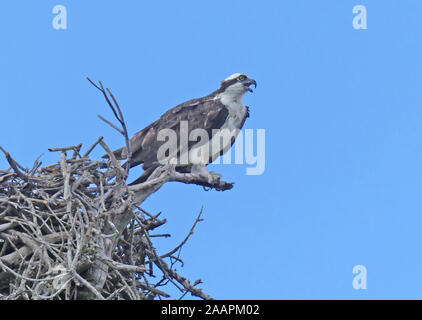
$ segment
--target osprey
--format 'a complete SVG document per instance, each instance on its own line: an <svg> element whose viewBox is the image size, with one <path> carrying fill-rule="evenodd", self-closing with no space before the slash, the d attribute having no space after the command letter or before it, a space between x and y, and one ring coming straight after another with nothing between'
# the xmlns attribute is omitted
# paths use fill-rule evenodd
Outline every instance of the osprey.
<svg viewBox="0 0 422 320"><path fill-rule="evenodd" d="M146 181L156 168L166 163L175 164L177 171L185 173L189 172L196 173L209 178L211 173L205 167L230 149L249 114L248 107L244 106L242 100L243 96L247 91L252 92L251 85L257 86L257 82L244 74L236 73L222 81L220 87L212 93L204 97L190 100L175 107L163 114L160 118L137 133L130 140L130 144L132 155L130 162L123 165L133 167L141 164L144 171L143 175L130 184L132 185ZM117 160L127 159L127 147L112 151ZM189 137L188 141L182 143L183 137ZM163 131L167 137L163 140ZM164 146L165 152L159 152ZM174 135L167 135L170 130ZM188 160L183 163L182 158ZM193 133L194 139L190 140ZM203 133L198 135L197 132Z"/></svg>

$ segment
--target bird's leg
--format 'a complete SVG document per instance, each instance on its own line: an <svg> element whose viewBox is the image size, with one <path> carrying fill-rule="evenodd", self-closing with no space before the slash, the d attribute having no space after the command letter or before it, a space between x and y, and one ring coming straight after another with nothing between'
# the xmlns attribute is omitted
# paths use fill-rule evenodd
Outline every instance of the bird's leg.
<svg viewBox="0 0 422 320"><path fill-rule="evenodd" d="M192 174L196 174L205 179L209 182L207 183L213 184L219 182L219 181L222 176L221 174L217 174L217 173L208 171L207 167L205 165L201 164L195 164L197 165L193 165L191 171Z"/></svg>

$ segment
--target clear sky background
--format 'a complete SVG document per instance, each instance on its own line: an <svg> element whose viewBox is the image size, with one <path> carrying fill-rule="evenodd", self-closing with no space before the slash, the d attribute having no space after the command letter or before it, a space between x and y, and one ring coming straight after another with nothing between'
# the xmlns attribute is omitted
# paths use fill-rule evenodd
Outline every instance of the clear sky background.
<svg viewBox="0 0 422 320"><path fill-rule="evenodd" d="M85 79L101 80L110 87L122 106L131 134L151 123L169 108L189 99L204 96L217 88L221 80L236 72L246 73L258 81L258 89L244 98L252 113L244 128L266 129L266 170L262 176L246 176L247 165L216 166L212 169L221 172L225 180L236 182L234 189L226 192L206 192L200 187L175 183L167 184L143 204L144 209L153 213L161 212L168 222L158 233L172 233L172 238L156 242L159 253L175 247L186 235L203 204L204 220L182 252L186 267L177 269L191 280L202 279L205 292L218 299L315 299L422 298L422 99L421 94L422 2L418 0L233 1L86 1L78 0L36 1L8 0L0 4L0 32L2 44L0 54L0 144L25 166L30 167L41 153L43 164L55 163L60 155L48 153L48 148L84 143L85 151L100 135L114 149L123 145L122 137L96 117L98 113L112 120L112 115L99 93ZM364 4L368 10L368 30L358 30L352 28L353 6ZM68 30L54 30L52 9L56 4L66 5L68 12ZM354 265L364 265L367 269L367 290L353 290ZM9 167L4 157L0 157L0 169ZM102 155L99 148L94 157Z"/></svg>

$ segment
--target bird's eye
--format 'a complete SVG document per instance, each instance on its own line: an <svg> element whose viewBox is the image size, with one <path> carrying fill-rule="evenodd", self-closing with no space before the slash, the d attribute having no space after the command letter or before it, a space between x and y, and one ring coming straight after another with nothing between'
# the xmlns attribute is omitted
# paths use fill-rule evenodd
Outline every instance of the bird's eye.
<svg viewBox="0 0 422 320"><path fill-rule="evenodd" d="M244 75L240 75L238 78L239 81L244 81L246 78L246 76Z"/></svg>

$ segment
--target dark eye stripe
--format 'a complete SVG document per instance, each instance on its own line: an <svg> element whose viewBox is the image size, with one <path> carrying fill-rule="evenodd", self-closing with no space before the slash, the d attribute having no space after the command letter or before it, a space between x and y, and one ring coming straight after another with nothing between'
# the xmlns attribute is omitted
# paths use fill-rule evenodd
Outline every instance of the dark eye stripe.
<svg viewBox="0 0 422 320"><path fill-rule="evenodd" d="M224 92L225 89L230 86L238 82L238 81L242 81L246 79L247 77L244 75L242 75L232 79L231 80L223 81L220 86L220 88L215 92L219 93ZM243 76L243 80L242 80L239 78Z"/></svg>

